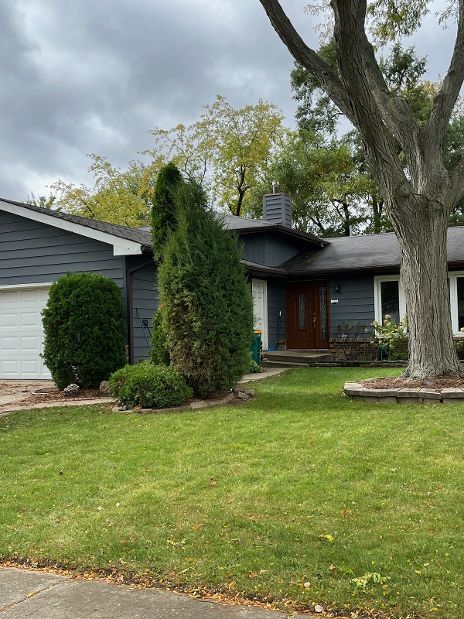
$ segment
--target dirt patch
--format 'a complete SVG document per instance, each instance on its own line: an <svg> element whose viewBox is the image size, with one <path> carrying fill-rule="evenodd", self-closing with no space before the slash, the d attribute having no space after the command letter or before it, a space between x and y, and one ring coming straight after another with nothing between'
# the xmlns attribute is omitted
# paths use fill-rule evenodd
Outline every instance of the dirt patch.
<svg viewBox="0 0 464 619"><path fill-rule="evenodd" d="M431 379L426 379L422 380L418 379L412 379L400 377L392 377L368 379L357 381L362 385L371 389L391 389L414 388L427 388L440 390L446 388L460 388L464 389L464 377L448 376L441 376Z"/></svg>
<svg viewBox="0 0 464 619"><path fill-rule="evenodd" d="M103 398L109 398L96 390L80 390L77 395L72 397L65 397L62 391L56 390L44 393L30 393L23 399L16 403L20 405L37 404L52 402L75 402L77 403L82 400L91 400Z"/></svg>

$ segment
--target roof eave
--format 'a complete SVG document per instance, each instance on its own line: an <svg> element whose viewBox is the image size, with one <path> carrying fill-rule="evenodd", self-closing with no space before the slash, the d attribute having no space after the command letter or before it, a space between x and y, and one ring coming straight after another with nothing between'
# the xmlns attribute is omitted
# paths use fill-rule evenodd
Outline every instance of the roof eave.
<svg viewBox="0 0 464 619"><path fill-rule="evenodd" d="M118 256L139 255L143 253L143 246L140 242L133 241L77 223L45 213L30 209L17 203L6 201L0 198L0 210L21 217L73 233L111 245L113 248L113 255Z"/></svg>

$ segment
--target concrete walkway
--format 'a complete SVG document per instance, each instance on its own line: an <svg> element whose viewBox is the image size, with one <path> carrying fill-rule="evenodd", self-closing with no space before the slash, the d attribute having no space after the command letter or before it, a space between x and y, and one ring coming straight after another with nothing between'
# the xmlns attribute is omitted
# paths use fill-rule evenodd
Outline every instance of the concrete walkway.
<svg viewBox="0 0 464 619"><path fill-rule="evenodd" d="M12 568L0 568L0 619L26 619L30 617L37 619L166 619L286 619L289 614L252 607L228 605L194 599L182 594L156 589L132 589L127 586L108 584L101 581L88 581L75 579L50 573ZM308 615L299 615L300 619L310 619Z"/></svg>

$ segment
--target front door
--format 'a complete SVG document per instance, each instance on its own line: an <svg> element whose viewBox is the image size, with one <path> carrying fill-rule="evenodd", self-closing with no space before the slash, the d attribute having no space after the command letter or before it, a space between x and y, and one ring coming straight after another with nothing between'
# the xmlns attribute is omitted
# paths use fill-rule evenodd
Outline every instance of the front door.
<svg viewBox="0 0 464 619"><path fill-rule="evenodd" d="M326 282L301 282L287 285L287 349L299 349L328 348L329 344L327 299L328 293Z"/></svg>

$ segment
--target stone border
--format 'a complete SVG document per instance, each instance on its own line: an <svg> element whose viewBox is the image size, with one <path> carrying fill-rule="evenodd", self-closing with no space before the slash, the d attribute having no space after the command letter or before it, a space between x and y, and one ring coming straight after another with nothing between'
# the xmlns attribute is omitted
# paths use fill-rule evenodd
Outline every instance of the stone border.
<svg viewBox="0 0 464 619"><path fill-rule="evenodd" d="M357 382L347 382L344 386L344 394L353 400L359 400L372 403L424 404L435 404L444 403L448 404L459 403L464 403L464 389L458 388L448 388L438 389L415 387L395 389L397 388L381 388L377 389L369 388Z"/></svg>
<svg viewBox="0 0 464 619"><path fill-rule="evenodd" d="M112 408L113 412L144 414L153 414L171 412L178 412L194 410L200 410L223 405L229 403L237 404L254 398L256 393L252 390L238 387L221 398L206 400L195 399L188 403L183 405L172 407L151 409L147 408L130 408L123 406L116 406Z"/></svg>

